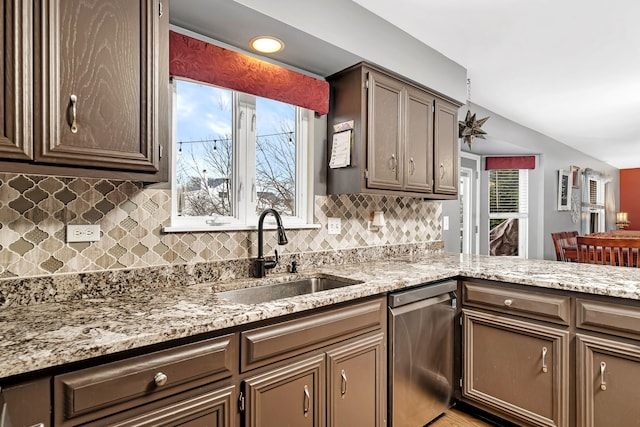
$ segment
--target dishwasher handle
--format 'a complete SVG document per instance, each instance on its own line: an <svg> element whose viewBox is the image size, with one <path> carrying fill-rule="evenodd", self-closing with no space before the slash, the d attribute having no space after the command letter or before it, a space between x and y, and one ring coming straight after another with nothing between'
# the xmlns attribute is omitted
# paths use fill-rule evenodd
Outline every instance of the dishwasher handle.
<svg viewBox="0 0 640 427"><path fill-rule="evenodd" d="M388 300L389 307L394 308L404 305L423 300L428 299L453 292L457 291L457 282L453 280L447 280L447 281L425 284L424 285L393 293L389 295Z"/></svg>
<svg viewBox="0 0 640 427"><path fill-rule="evenodd" d="M394 316L398 316L403 314L407 312L418 310L431 306L449 301L451 301L451 306L454 311L456 303L456 298L454 293L447 293L434 297L414 302L410 304L404 305L397 307L389 307L390 313Z"/></svg>

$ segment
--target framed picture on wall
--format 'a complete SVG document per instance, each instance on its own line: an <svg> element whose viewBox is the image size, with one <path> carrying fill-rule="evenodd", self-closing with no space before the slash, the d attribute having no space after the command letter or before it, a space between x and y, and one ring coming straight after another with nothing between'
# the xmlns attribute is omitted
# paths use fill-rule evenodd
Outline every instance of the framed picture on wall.
<svg viewBox="0 0 640 427"><path fill-rule="evenodd" d="M558 171L558 211L569 211L571 208L571 192L573 185L573 175L570 171L562 170L562 169Z"/></svg>

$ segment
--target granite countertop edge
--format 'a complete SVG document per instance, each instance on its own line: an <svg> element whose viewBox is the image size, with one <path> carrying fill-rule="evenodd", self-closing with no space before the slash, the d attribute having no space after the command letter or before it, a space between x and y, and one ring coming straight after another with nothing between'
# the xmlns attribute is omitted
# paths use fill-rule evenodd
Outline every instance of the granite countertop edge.
<svg viewBox="0 0 640 427"><path fill-rule="evenodd" d="M426 283L459 276L636 300L640 300L640 269L577 264L548 261L451 254L437 254L426 258L406 257L333 267L324 267L302 272L301 276L318 275L337 276L364 282L343 288L253 305L234 304L217 296L217 292L294 278L301 275L281 274L267 280L255 279L235 280L216 284L206 283L112 297L0 309L0 379L123 351L225 329L348 301L369 297Z"/></svg>

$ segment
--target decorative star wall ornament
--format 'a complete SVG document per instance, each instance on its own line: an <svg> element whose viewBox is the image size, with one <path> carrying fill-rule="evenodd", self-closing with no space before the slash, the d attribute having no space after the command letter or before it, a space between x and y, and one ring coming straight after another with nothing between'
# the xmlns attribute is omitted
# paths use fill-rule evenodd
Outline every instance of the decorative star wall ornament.
<svg viewBox="0 0 640 427"><path fill-rule="evenodd" d="M486 132L481 129L481 126L491 117L487 117L480 119L476 119L476 114L471 114L470 110L468 110L464 121L459 121L459 137L464 139L464 140L468 145L471 150L474 137L485 139Z"/></svg>

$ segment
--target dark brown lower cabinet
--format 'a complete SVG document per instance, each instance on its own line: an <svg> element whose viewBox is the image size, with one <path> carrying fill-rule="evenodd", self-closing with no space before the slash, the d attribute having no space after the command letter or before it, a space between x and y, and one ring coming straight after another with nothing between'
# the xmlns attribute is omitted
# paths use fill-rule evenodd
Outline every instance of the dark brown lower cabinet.
<svg viewBox="0 0 640 427"><path fill-rule="evenodd" d="M47 427L51 426L51 378L47 377L41 379L22 383L2 388L1 392L6 404L7 411L13 427L24 426L34 426ZM3 408L0 407L0 415ZM4 425L1 419L0 425Z"/></svg>
<svg viewBox="0 0 640 427"><path fill-rule="evenodd" d="M386 399L384 394L386 378L384 346L385 334L381 332L349 340L293 364L282 366L251 377L244 381L244 389L246 394L244 426L251 427L293 426L300 427L309 426L352 427L356 426L379 427L385 426Z"/></svg>
<svg viewBox="0 0 640 427"><path fill-rule="evenodd" d="M235 410L236 397L235 386L230 385L222 388L206 391L201 391L197 395L178 400L174 397L168 402L161 401L104 419L99 420L85 425L87 427L109 426L114 427L149 427L168 426L201 427L235 427Z"/></svg>
<svg viewBox="0 0 640 427"><path fill-rule="evenodd" d="M380 333L363 339L352 340L345 344L327 352L328 372L328 392L327 411L328 415L327 426L332 427L353 427L357 426L380 427L384 425L386 409L385 388L386 380L383 366L385 362L384 349L384 333Z"/></svg>
<svg viewBox="0 0 640 427"><path fill-rule="evenodd" d="M320 354L296 363L279 368L248 378L245 382L246 404L245 425L252 427L266 427L285 426L308 427L324 425L325 401L324 397L325 389L325 354Z"/></svg>
<svg viewBox="0 0 640 427"><path fill-rule="evenodd" d="M463 313L463 397L479 407L494 411L522 425L543 426L569 426L569 333L566 329L535 322L520 320L506 316L465 309Z"/></svg>
<svg viewBox="0 0 640 427"><path fill-rule="evenodd" d="M615 339L607 339L589 335L577 334L576 339L578 410L577 425L583 427L640 426L640 388L638 382L640 378L640 346Z"/></svg>

